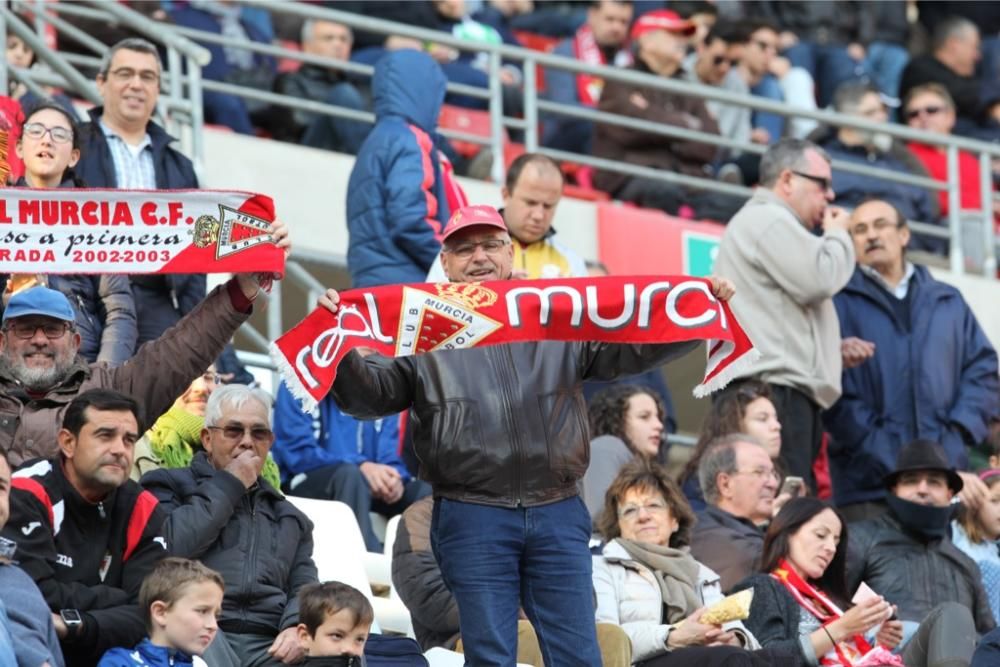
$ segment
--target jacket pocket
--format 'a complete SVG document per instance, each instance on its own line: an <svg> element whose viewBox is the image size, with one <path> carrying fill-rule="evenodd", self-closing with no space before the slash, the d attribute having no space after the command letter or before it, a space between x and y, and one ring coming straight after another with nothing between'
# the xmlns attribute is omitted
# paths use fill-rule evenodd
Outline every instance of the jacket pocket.
<svg viewBox="0 0 1000 667"><path fill-rule="evenodd" d="M586 406L581 393L574 391L558 391L538 396L538 400L544 429L550 469L565 483L574 481L585 473L589 459L589 432Z"/></svg>
<svg viewBox="0 0 1000 667"><path fill-rule="evenodd" d="M497 474L499 465L507 458L495 451L491 453L485 449L478 402L468 399L451 399L425 407L418 413L414 439L415 452L428 479L432 484L440 483L474 488L482 486Z"/></svg>

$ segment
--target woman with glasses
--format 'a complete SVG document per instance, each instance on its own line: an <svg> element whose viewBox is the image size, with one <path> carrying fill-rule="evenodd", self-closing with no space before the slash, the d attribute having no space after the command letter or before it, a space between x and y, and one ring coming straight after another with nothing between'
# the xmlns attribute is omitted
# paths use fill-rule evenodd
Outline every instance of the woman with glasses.
<svg viewBox="0 0 1000 667"><path fill-rule="evenodd" d="M698 466L709 444L720 437L736 433L744 433L753 437L764 447L772 461L777 462L781 449L781 426L768 384L757 380L747 380L731 384L714 398L704 421L698 441L689 460L679 478L684 494L695 511L702 511L706 505L697 474Z"/></svg>
<svg viewBox="0 0 1000 667"><path fill-rule="evenodd" d="M753 588L754 593L749 618L744 623L764 647L794 652L805 665L854 665L874 650L883 657L863 663L874 665L904 665L908 667L959 664L960 644L969 640L959 632L948 632L946 614L932 612L913 632L896 660L887 654L904 643L904 622L895 619L895 607L863 584L854 595L847 588L846 576L848 545L847 525L837 510L816 498L797 498L789 501L776 516L766 534L761 561L761 573L751 576L736 586L736 590Z"/></svg>
<svg viewBox="0 0 1000 667"><path fill-rule="evenodd" d="M759 649L757 641L739 620L721 625L703 624L700 619L706 607L722 599L719 576L692 557L686 547L694 516L676 484L661 466L636 458L622 469L607 491L599 529L606 542L600 555L594 558L594 586L597 600L596 621L618 624L630 638L632 664L648 666L679 665L754 664L761 659L742 649Z"/></svg>
<svg viewBox="0 0 1000 667"><path fill-rule="evenodd" d="M89 362L105 362L111 365L120 365L133 356L137 337L135 306L128 279L123 275L54 274L50 275L15 275L8 278L5 299L15 292L41 283L65 294L74 308L76 315L75 327L81 336L79 354ZM54 102L44 101L28 111L16 147L17 155L24 161L25 173L14 186L38 189L86 187L73 171L80 158L80 139L76 121L69 112Z"/></svg>

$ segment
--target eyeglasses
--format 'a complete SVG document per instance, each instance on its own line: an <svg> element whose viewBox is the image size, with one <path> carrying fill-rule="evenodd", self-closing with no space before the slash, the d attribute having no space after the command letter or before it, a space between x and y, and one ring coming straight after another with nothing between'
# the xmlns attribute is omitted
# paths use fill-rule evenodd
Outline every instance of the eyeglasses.
<svg viewBox="0 0 1000 667"><path fill-rule="evenodd" d="M660 515L666 512L668 508L665 502L661 500L654 500L642 505L631 504L625 505L619 508L618 515L621 519L628 521L633 521L637 519L641 510L645 510L652 515Z"/></svg>
<svg viewBox="0 0 1000 667"><path fill-rule="evenodd" d="M23 126L23 134L34 139L42 139L47 132L54 143L64 144L70 142L73 138L73 134L72 130L61 127L55 127L49 128L40 123L28 123Z"/></svg>
<svg viewBox="0 0 1000 667"><path fill-rule="evenodd" d="M739 65L740 61L739 59L730 59L723 55L717 55L713 57L712 63L714 67L718 67L726 63L731 67L735 67Z"/></svg>
<svg viewBox="0 0 1000 667"><path fill-rule="evenodd" d="M871 225L871 228L878 232L884 231L889 228L901 226L897 223L886 219L876 219ZM867 234L869 230L869 227L868 223L859 223L852 227L850 231L853 236L863 236Z"/></svg>
<svg viewBox="0 0 1000 667"><path fill-rule="evenodd" d="M510 243L506 240L494 239L475 243L467 243L452 247L445 247L443 251L462 259L467 259L472 257L475 253L477 248L481 248L487 255L497 255Z"/></svg>
<svg viewBox="0 0 1000 667"><path fill-rule="evenodd" d="M224 439L229 442L233 443L242 441L248 430L253 441L258 444L268 444L273 442L274 434L272 430L264 427L253 427L248 429L242 425L238 424L229 424L223 427L215 426L205 426L211 430L220 430Z"/></svg>
<svg viewBox="0 0 1000 667"><path fill-rule="evenodd" d="M137 75L142 83L148 85L154 85L158 83L159 79L159 74L151 70L145 70L137 71L131 68L122 67L110 72L110 77L119 83L128 83Z"/></svg>
<svg viewBox="0 0 1000 667"><path fill-rule="evenodd" d="M824 193L832 189L832 181L830 178L822 177L794 170L791 170L793 174L811 181L817 184L821 188Z"/></svg>
<svg viewBox="0 0 1000 667"><path fill-rule="evenodd" d="M756 477L761 480L765 480L770 479L777 482L780 478L779 474L777 472L773 467L769 468L759 467L752 470L737 470L735 474L744 474Z"/></svg>
<svg viewBox="0 0 1000 667"><path fill-rule="evenodd" d="M944 106L937 106L933 105L927 107L911 109L907 110L905 115L907 120L912 120L923 115L932 116L942 112L944 110Z"/></svg>
<svg viewBox="0 0 1000 667"><path fill-rule="evenodd" d="M53 340L58 339L65 335L67 331L72 330L72 325L64 322L41 324L26 322L13 322L6 327L5 330L13 333L14 337L24 340L32 339L40 328L47 339Z"/></svg>

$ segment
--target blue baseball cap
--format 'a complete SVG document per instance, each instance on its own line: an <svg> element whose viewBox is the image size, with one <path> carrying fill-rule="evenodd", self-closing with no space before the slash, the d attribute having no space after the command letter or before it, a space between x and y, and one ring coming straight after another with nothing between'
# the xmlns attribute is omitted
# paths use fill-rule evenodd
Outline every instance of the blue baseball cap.
<svg viewBox="0 0 1000 667"><path fill-rule="evenodd" d="M37 286L19 292L12 296L3 313L2 323L6 323L11 319L33 315L39 315L69 322L75 321L75 313L68 299L62 292L42 286Z"/></svg>

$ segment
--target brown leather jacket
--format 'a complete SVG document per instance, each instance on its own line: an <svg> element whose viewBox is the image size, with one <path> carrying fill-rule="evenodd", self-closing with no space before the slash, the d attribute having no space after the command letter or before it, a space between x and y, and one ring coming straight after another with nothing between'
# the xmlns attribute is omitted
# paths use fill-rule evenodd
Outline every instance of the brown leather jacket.
<svg viewBox="0 0 1000 667"><path fill-rule="evenodd" d="M711 145L608 124L595 123L593 153L597 157L696 176L708 176L707 168L714 159L717 149ZM623 82L607 80L601 95L598 111L719 135L718 125L701 98L679 96L663 90ZM594 180L596 187L615 195L631 176L615 172L598 171ZM631 68L638 72L650 73L649 69L640 61ZM679 70L675 78L679 79L681 75Z"/></svg>
<svg viewBox="0 0 1000 667"><path fill-rule="evenodd" d="M189 384L215 360L240 325L251 314L239 312L234 308L227 286L223 285L212 291L201 304L156 340L143 345L134 357L123 365L113 368L102 362L90 364L78 356L66 380L53 388L43 398L32 398L10 373L0 367L0 448L7 453L12 467L32 458L54 458L58 451L56 438L66 407L80 392L97 388L112 389L132 396L142 408L145 425L151 424L168 409Z"/></svg>
<svg viewBox="0 0 1000 667"><path fill-rule="evenodd" d="M410 426L422 477L433 485L435 497L506 507L541 505L578 495L577 482L589 464L588 412L581 388L585 379L607 380L644 371L682 355L699 345L699 341L657 345L637 345L545 341L436 352L393 359L374 354L364 358L354 350L341 361L332 393L341 410L359 419L372 419L410 409Z"/></svg>

